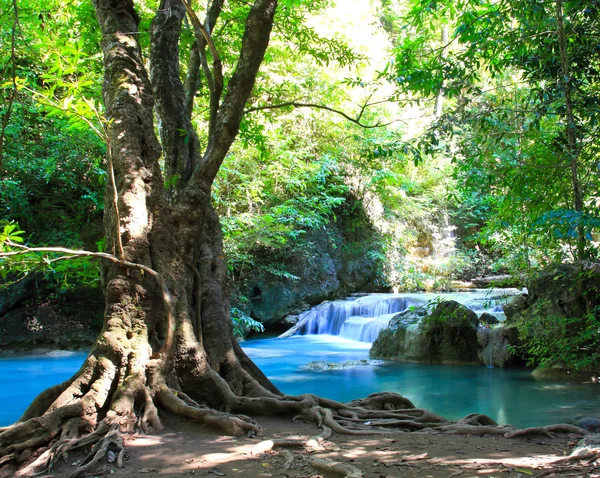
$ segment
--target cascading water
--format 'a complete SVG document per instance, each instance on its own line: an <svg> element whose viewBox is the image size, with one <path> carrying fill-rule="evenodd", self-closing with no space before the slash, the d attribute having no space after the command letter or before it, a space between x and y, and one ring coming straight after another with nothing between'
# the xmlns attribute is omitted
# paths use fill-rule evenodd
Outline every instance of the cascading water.
<svg viewBox="0 0 600 478"><path fill-rule="evenodd" d="M372 294L324 303L300 315L299 322L306 323L297 333L321 335L325 334L338 336L357 341L372 343L377 337L380 331L386 328L393 317L398 313L413 307L422 306L432 301L440 300L455 300L465 305L480 315L484 312L490 313L502 321L504 317L502 306L508 299L519 292L515 289L503 289L499 291L489 290L481 290L464 293L446 293Z"/></svg>
<svg viewBox="0 0 600 478"><path fill-rule="evenodd" d="M322 334L337 335L354 340L369 342L373 342L380 331L388 325L390 319L396 314L414 305L423 305L426 301L415 301L405 297L389 294L373 294L361 297L326 303L305 313L310 314L304 333L309 334Z"/></svg>

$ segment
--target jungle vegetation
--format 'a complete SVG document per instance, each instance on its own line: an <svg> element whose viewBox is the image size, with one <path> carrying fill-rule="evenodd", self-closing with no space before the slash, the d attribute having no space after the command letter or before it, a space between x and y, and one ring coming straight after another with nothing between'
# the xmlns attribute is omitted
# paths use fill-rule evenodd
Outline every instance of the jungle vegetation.
<svg viewBox="0 0 600 478"><path fill-rule="evenodd" d="M11 1L1 10L0 183L2 278L9 282L35 271L63 287L101 282L107 303L104 329L81 370L72 379L45 392L32 404L23 418L43 417L46 429L26 420L0 437L0 448L17 461L61 430L102 429L113 419L127 419L145 429L161 427L155 406L216 425L231 433L254 432L257 425L236 413L321 413L327 402L309 403L283 396L245 355L232 334L229 288L233 284L235 306L244 303L242 282L258 267L281 280L298 280L278 262L262 260L310 249L309 231L326 230L343 219L358 233L367 226L376 229L379 240L364 242L364 251L380 264L380 289L415 290L449 287L452 280L499 273L520 276L557 262L598 260L599 201L598 2L594 0L464 1L382 0L357 8L358 16L343 17L348 11L326 0L257 0L252 3L211 0L206 6L183 0ZM357 38L352 29L360 22L368 33Z"/></svg>

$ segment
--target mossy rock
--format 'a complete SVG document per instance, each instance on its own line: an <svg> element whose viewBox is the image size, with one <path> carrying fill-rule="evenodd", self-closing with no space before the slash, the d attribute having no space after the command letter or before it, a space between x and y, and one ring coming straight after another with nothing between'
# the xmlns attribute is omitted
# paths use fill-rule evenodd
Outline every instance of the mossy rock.
<svg viewBox="0 0 600 478"><path fill-rule="evenodd" d="M478 316L465 306L454 301L445 301L438 304L430 315L426 307L422 307L405 311L393 317L388 328L384 329L373 344L369 357L376 358L392 359L411 362L432 363L479 363L477 335Z"/></svg>

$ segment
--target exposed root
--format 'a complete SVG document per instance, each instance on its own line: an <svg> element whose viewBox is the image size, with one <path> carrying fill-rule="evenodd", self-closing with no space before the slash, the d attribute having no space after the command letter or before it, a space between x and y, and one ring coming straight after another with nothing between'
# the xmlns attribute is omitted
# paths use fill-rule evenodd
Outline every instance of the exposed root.
<svg viewBox="0 0 600 478"><path fill-rule="evenodd" d="M287 470L291 469L293 464L294 458L293 454L288 450L282 450L282 452L281 452L285 459L285 461L283 465L283 468Z"/></svg>
<svg viewBox="0 0 600 478"><path fill-rule="evenodd" d="M573 425L565 424L557 424L543 427L533 427L511 431L503 435L507 438L510 438L541 435L551 437L551 433L571 433L579 435L586 435L590 433L586 430Z"/></svg>
<svg viewBox="0 0 600 478"><path fill-rule="evenodd" d="M110 450L118 456L124 449L123 438L119 428L118 424L112 424L106 435L95 444L91 451L78 467L78 468L69 475L69 478L75 478L81 476L94 469L99 462L106 457ZM117 464L117 466L122 465L122 459Z"/></svg>
<svg viewBox="0 0 600 478"><path fill-rule="evenodd" d="M561 467L545 470L535 475L534 478L540 478L550 476L563 476L567 475L580 477L581 476L591 476L592 469L585 467L572 467ZM580 475L581 472L587 473L584 475ZM578 473L575 476L574 473Z"/></svg>
<svg viewBox="0 0 600 478"><path fill-rule="evenodd" d="M600 459L600 452L592 451L594 452L584 453L585 454L572 455L552 461L552 464L556 464L573 462L578 461L586 461L590 464L595 462L595 461Z"/></svg>
<svg viewBox="0 0 600 478"><path fill-rule="evenodd" d="M238 436L245 434L259 434L261 430L254 420L244 415L233 415L216 411L216 410L198 405L190 405L176 395L166 384L162 384L156 392L156 396L160 404L168 411L176 415L193 419L222 430L229 434Z"/></svg>
<svg viewBox="0 0 600 478"><path fill-rule="evenodd" d="M344 478L362 478L363 476L362 472L357 468L353 466L346 463L329 460L322 459L317 457L313 457L309 459L309 463L314 467L322 471L340 474L344 476Z"/></svg>

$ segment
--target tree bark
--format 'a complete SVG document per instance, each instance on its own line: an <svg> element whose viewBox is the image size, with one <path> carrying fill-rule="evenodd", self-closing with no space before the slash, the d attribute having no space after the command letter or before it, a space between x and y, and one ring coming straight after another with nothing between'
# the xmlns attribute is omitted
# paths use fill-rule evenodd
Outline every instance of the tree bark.
<svg viewBox="0 0 600 478"><path fill-rule="evenodd" d="M567 48L567 42L564 25L562 0L556 0L556 11L557 31L561 65L561 73L559 77L559 82L562 87L565 101L565 116L566 122L565 129L567 140L567 153L570 167L574 209L578 215L577 236L577 258L583 261L586 257L586 244L585 231L582 223L582 219L584 205L582 192L578 169L578 164L579 152L577 144L576 125L573 109L569 60Z"/></svg>

